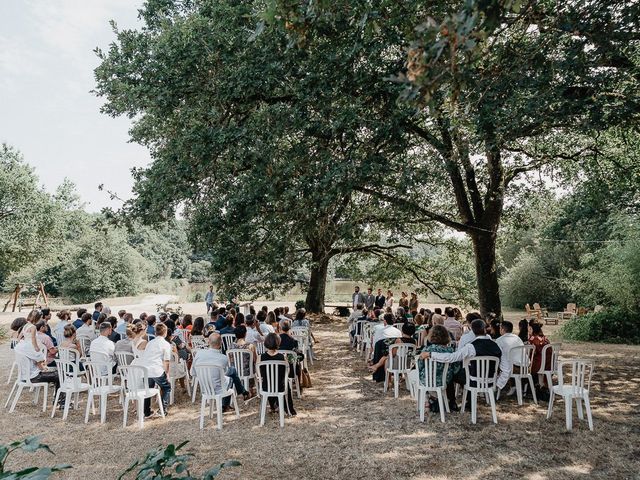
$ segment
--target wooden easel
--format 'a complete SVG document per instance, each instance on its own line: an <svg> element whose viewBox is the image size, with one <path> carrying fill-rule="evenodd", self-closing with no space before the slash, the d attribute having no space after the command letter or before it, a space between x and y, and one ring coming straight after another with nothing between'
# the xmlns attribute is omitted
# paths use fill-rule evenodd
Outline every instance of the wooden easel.
<svg viewBox="0 0 640 480"><path fill-rule="evenodd" d="M48 298L45 291L43 282L39 282L38 284L32 285L28 285L37 288L37 294L33 303L24 303L19 306L20 310L22 306L30 306L34 307L38 306L40 301L41 297L46 307L49 307ZM9 299L4 305L3 312L6 312L9 305L13 300L12 312L15 312L18 305L19 298L22 291L27 285L21 284L17 284Z"/></svg>

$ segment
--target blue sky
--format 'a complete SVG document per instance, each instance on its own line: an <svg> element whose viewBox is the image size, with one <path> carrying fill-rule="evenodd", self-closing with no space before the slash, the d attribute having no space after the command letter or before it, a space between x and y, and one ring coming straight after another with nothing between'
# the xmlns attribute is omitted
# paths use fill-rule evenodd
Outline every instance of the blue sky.
<svg viewBox="0 0 640 480"><path fill-rule="evenodd" d="M29 164L34 167L46 189L53 192L65 177L75 182L88 211L97 211L108 205L117 207L119 202L110 200L107 193L98 191L97 186L102 183L125 199L130 196L132 183L130 169L135 166L145 166L149 161L148 152L142 147L128 142L129 119L123 118L114 119L100 113L101 100L89 92L94 87L93 70L99 62L92 50L97 46L105 48L114 38L108 22L113 18L121 29L137 26L137 11L143 0L0 0L0 142L5 142L19 149Z"/></svg>

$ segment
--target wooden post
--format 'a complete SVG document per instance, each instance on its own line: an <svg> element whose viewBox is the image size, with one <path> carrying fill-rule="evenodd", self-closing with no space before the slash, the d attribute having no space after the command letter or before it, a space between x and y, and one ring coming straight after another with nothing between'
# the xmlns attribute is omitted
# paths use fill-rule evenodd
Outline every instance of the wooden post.
<svg viewBox="0 0 640 480"><path fill-rule="evenodd" d="M43 298L45 304L47 308L49 307L48 298L45 291L44 284L41 282L39 282L39 286L40 292Z"/></svg>

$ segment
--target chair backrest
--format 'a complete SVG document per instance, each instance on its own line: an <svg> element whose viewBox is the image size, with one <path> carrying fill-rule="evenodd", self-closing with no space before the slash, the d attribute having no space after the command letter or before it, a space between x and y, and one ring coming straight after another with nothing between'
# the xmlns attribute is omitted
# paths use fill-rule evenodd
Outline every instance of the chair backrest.
<svg viewBox="0 0 640 480"><path fill-rule="evenodd" d="M411 369L412 365L411 364L415 354L416 346L412 344L402 343L398 344L393 344L389 346L389 354L387 358L387 370L392 371L405 372Z"/></svg>
<svg viewBox="0 0 640 480"><path fill-rule="evenodd" d="M404 322L399 322L401 323L394 323L394 325L393 326L399 330L403 331L402 330L403 325L404 327Z"/></svg>
<svg viewBox="0 0 640 480"><path fill-rule="evenodd" d="M182 329L182 338L183 342L187 344L187 345L191 345L192 340L192 336L190 331L185 329Z"/></svg>
<svg viewBox="0 0 640 480"><path fill-rule="evenodd" d="M444 362L438 362L430 358L425 360L419 357L419 355L415 357L416 363L420 362L424 362L424 383L419 377L419 384L424 387L428 388L435 388L446 384L446 380L449 364ZM440 377L438 379L437 368L439 363L443 365Z"/></svg>
<svg viewBox="0 0 640 480"><path fill-rule="evenodd" d="M140 365L129 365L127 366L120 366L118 369L124 381L123 385L127 393L136 394L143 391L145 395L149 395L148 368Z"/></svg>
<svg viewBox="0 0 640 480"><path fill-rule="evenodd" d="M94 352L91 356L91 360L93 360L99 363L110 363L114 360L107 355L103 353L98 352Z"/></svg>
<svg viewBox="0 0 640 480"><path fill-rule="evenodd" d="M279 389L279 384L284 384L284 392L286 392L288 388L288 383L287 379L289 374L289 364L287 361L277 360L259 361L256 371L259 379L258 384L259 392L267 394L272 394L283 393L283 391Z"/></svg>
<svg viewBox="0 0 640 480"><path fill-rule="evenodd" d="M304 336L308 337L309 335L309 329L306 327L302 326L298 326L296 327L292 327L289 333L293 336Z"/></svg>
<svg viewBox="0 0 640 480"><path fill-rule="evenodd" d="M593 361L582 359L573 359L571 360L563 360L558 362L558 385L561 387L570 385L572 390L573 395L582 395L584 389L589 390L593 371ZM567 385L564 381L564 374L570 374L571 383Z"/></svg>
<svg viewBox="0 0 640 480"><path fill-rule="evenodd" d="M449 344L449 346L453 348L455 352L456 349L457 351L459 341L453 340L451 340Z"/></svg>
<svg viewBox="0 0 640 480"><path fill-rule="evenodd" d="M78 364L81 358L81 354L78 350L73 348L69 348L59 347L58 350L58 356L60 360L68 362L72 362Z"/></svg>
<svg viewBox="0 0 640 480"><path fill-rule="evenodd" d="M276 352L283 354L287 362L288 362L294 366L295 366L299 363L298 358L298 356L296 352L292 350L288 350L280 349Z"/></svg>
<svg viewBox="0 0 640 480"><path fill-rule="evenodd" d="M264 342L257 342L255 343L256 351L257 355L259 356L263 354L266 350L264 344Z"/></svg>
<svg viewBox="0 0 640 480"><path fill-rule="evenodd" d="M525 310L527 314L530 314L532 310L529 304L527 302L525 305Z"/></svg>
<svg viewBox="0 0 640 480"><path fill-rule="evenodd" d="M236 338L235 334L223 334L221 335L222 343L222 349L223 353L227 351L227 349L230 349L233 342L234 343L236 339Z"/></svg>
<svg viewBox="0 0 640 480"><path fill-rule="evenodd" d="M365 320L358 320L354 323L355 335L356 336L361 336L362 334L362 330L365 323L367 323L367 321Z"/></svg>
<svg viewBox="0 0 640 480"><path fill-rule="evenodd" d="M481 389L490 389L496 384L498 371L499 359L498 357L488 356L478 356L470 359L465 359L464 364L466 380L466 386Z"/></svg>
<svg viewBox="0 0 640 480"><path fill-rule="evenodd" d="M308 349L309 341L309 337L305 335L290 335L298 342L298 346L300 350L304 352Z"/></svg>
<svg viewBox="0 0 640 480"><path fill-rule="evenodd" d="M577 307L576 303L568 303L566 308L566 312L575 313L577 309Z"/></svg>
<svg viewBox="0 0 640 480"><path fill-rule="evenodd" d="M540 311L541 309L541 307L539 303L534 303L533 305L533 309L537 311Z"/></svg>
<svg viewBox="0 0 640 480"><path fill-rule="evenodd" d="M92 340L87 337L79 337L77 339L81 348L81 353L83 357L88 357L89 355L91 341Z"/></svg>
<svg viewBox="0 0 640 480"><path fill-rule="evenodd" d="M17 381L19 382L30 383L31 373L31 360L26 356L16 352L15 355L15 360L17 364L18 368L17 373Z"/></svg>
<svg viewBox="0 0 640 480"><path fill-rule="evenodd" d="M207 346L207 342L203 335L192 335L191 338L191 344L193 349L205 349L209 346Z"/></svg>
<svg viewBox="0 0 640 480"><path fill-rule="evenodd" d="M93 359L84 363L89 373L91 387L95 389L103 387L113 387L113 375L112 370L113 366L113 362L98 362L93 360Z"/></svg>
<svg viewBox="0 0 640 480"><path fill-rule="evenodd" d="M54 331L54 336L56 340L57 344L57 346L60 346L63 342L65 337L64 336L64 331L61 331L56 328Z"/></svg>
<svg viewBox="0 0 640 480"><path fill-rule="evenodd" d="M133 353L125 352L124 351L120 351L115 353L118 365L121 366L127 366L131 364L135 357Z"/></svg>
<svg viewBox="0 0 640 480"><path fill-rule="evenodd" d="M81 383L80 379L78 375L79 372L78 365L74 362L65 361L57 359L59 360L55 360L58 376L59 381L62 388L73 388L77 386Z"/></svg>
<svg viewBox="0 0 640 480"><path fill-rule="evenodd" d="M251 351L246 349L229 349L226 353L230 363L235 366L238 376L242 378L245 377L254 377L254 364Z"/></svg>
<svg viewBox="0 0 640 480"><path fill-rule="evenodd" d="M539 372L540 373L548 371L551 372L558 372L558 364L559 354L563 343L552 343L544 346L541 351L541 364Z"/></svg>
<svg viewBox="0 0 640 480"><path fill-rule="evenodd" d="M223 380L225 377L225 371L220 365L208 364L201 364L194 367L194 371L198 380L199 385L201 386L203 395L208 396L212 396L221 393L225 393L226 388L223 387Z"/></svg>
<svg viewBox="0 0 640 480"><path fill-rule="evenodd" d="M509 351L509 357L512 362L512 372L513 370L513 364L517 364L520 368L520 375L527 375L531 373L531 368L534 354L535 354L535 345L523 345L521 346L512 347Z"/></svg>

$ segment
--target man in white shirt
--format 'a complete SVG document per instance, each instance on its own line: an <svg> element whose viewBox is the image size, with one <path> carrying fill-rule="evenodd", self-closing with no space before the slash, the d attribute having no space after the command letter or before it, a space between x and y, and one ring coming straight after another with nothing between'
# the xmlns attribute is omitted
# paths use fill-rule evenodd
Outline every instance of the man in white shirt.
<svg viewBox="0 0 640 480"><path fill-rule="evenodd" d="M81 338L87 338L90 340L96 339L95 327L94 329L92 317L88 312L82 315L82 319L83 325L79 328L77 330L76 334L76 338L80 339Z"/></svg>
<svg viewBox="0 0 640 480"><path fill-rule="evenodd" d="M507 357L503 355L501 349L490 337L486 335L486 325L484 321L480 319L476 319L471 323L471 328L475 335L475 340L452 353L436 353L424 352L419 355L422 359L432 358L437 361L449 363L460 362L466 359L472 359L477 356L493 356L499 358L499 366L500 372L497 382L498 388L503 389L508 381L511 369L511 365ZM454 381L458 383L464 384L465 380L465 374L464 370L460 370L460 372L454 376ZM470 363L470 375L474 375L474 365Z"/></svg>
<svg viewBox="0 0 640 480"><path fill-rule="evenodd" d="M160 323L155 326L155 333L156 337L148 343L145 349L135 364L147 367L150 387L156 386L160 388L163 407L165 415L167 415L171 390L171 386L168 380L171 356L171 346L166 340L167 329L166 325ZM144 399L144 411L145 417L151 416L150 399Z"/></svg>
<svg viewBox="0 0 640 480"><path fill-rule="evenodd" d="M495 340L496 342L501 349L503 355L507 357L512 364L519 366L521 366L521 358L511 355L511 350L515 347L519 347L524 345L523 341L516 335L512 333L513 331L513 323L508 321L502 322L500 330L501 336Z"/></svg>
<svg viewBox="0 0 640 480"><path fill-rule="evenodd" d="M467 344L475 340L476 337L470 327L472 322L477 319L481 319L481 315L476 312L471 312L466 315L466 326L467 330L460 338L457 348L460 349L464 347Z"/></svg>
<svg viewBox="0 0 640 480"><path fill-rule="evenodd" d="M385 339L398 338L402 337L402 332L397 328L393 326L394 322L394 318L393 314L388 313L383 316L385 324L383 325L376 325L374 329L372 342L374 347L376 343L380 340Z"/></svg>
<svg viewBox="0 0 640 480"><path fill-rule="evenodd" d="M194 360L191 369L191 376L197 376L196 367L200 365L216 365L222 367L226 374L224 379L220 378L217 372L213 372L213 377L214 387L216 394L223 393L223 381L227 389L234 385L237 392L243 394L246 401L250 396L244 387L234 367L229 367L228 357L222 353L222 342L221 335L217 333L213 333L208 337L209 349L204 349L199 351ZM223 410L226 411L230 409L230 397L223 398Z"/></svg>
<svg viewBox="0 0 640 480"><path fill-rule="evenodd" d="M108 322L104 322L99 326L100 334L98 337L91 341L89 352L91 359L98 362L115 362L115 343L108 338L112 332L112 325Z"/></svg>

